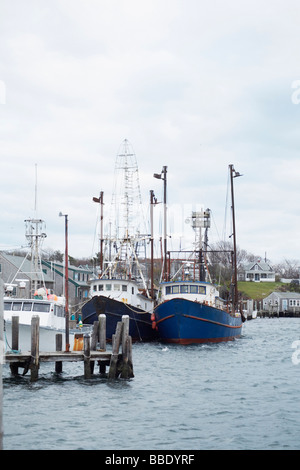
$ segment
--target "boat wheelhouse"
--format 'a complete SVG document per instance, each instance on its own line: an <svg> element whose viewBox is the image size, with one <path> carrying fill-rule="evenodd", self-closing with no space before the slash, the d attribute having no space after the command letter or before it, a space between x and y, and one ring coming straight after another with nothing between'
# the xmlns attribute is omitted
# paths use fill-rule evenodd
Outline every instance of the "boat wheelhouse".
<svg viewBox="0 0 300 470"><path fill-rule="evenodd" d="M101 295L124 303L137 308L142 309L146 312L151 312L153 309L153 300L143 294L138 287L136 282L132 280L122 279L102 279L93 280L91 284L91 288L90 293L91 297L97 296Z"/></svg>
<svg viewBox="0 0 300 470"><path fill-rule="evenodd" d="M161 300L167 301L176 298L180 295L180 297L191 301L203 303L207 305L219 307L220 308L225 307L226 304L224 300L219 297L219 292L216 287L208 282L200 281L178 280L180 281L175 281L165 282L161 284Z"/></svg>
<svg viewBox="0 0 300 470"><path fill-rule="evenodd" d="M31 322L32 316L37 315L40 317L40 327L58 330L63 330L65 326L65 314L63 302L58 302L54 300L28 299L6 298L4 300L4 317L5 321L12 322L12 316L19 316L19 321L21 325L31 326Z"/></svg>

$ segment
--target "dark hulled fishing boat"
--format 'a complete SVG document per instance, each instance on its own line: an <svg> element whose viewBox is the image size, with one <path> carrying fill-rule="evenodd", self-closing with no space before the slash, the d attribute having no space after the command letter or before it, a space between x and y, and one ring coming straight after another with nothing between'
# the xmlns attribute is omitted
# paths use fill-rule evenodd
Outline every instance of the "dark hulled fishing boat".
<svg viewBox="0 0 300 470"><path fill-rule="evenodd" d="M107 338L109 341L116 330L116 323L121 320L123 315L128 315L130 320L129 323L129 333L133 341L151 341L157 339L157 333L152 324L151 318L151 314L153 310L153 301L139 291L137 283L131 280L117 279L99 279L92 282L92 290L95 294L82 308L82 319L84 324L92 324L97 321L100 314L106 314Z"/></svg>

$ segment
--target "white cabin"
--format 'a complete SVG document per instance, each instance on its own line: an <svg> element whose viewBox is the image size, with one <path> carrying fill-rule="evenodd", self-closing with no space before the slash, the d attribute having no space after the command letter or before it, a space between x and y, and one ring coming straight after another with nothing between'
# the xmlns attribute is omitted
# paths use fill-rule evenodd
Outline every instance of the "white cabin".
<svg viewBox="0 0 300 470"><path fill-rule="evenodd" d="M12 298L4 297L4 320L8 322L12 322L12 316L19 316L19 325L31 326L31 322L32 316L37 315L40 317L40 328L47 328L57 330L63 330L65 327L65 310L64 303L51 300Z"/></svg>
<svg viewBox="0 0 300 470"><path fill-rule="evenodd" d="M219 291L211 284L206 282L200 281L173 281L169 282L164 282L161 286L162 293L161 294L161 301L165 301L180 297L191 301L196 301L201 303L205 303L208 305L221 308L222 301L219 297Z"/></svg>
<svg viewBox="0 0 300 470"><path fill-rule="evenodd" d="M98 296L102 295L130 305L139 308L148 312L152 312L154 304L154 301L141 293L136 282L132 280L122 279L97 279L92 281L91 282L91 286L90 293L91 297Z"/></svg>

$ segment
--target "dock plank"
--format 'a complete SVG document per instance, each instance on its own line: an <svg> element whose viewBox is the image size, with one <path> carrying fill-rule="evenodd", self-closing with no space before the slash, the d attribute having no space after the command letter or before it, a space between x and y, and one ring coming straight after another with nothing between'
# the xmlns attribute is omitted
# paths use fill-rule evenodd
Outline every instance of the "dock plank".
<svg viewBox="0 0 300 470"><path fill-rule="evenodd" d="M57 362L55 361L71 362L84 361L84 351L62 352L47 352L39 351L39 358L40 362ZM21 352L19 353L6 353L4 356L4 360L6 363L10 363L26 361L31 358L31 352ZM104 361L110 361L111 353L104 351L90 351L90 357L91 361L95 360Z"/></svg>

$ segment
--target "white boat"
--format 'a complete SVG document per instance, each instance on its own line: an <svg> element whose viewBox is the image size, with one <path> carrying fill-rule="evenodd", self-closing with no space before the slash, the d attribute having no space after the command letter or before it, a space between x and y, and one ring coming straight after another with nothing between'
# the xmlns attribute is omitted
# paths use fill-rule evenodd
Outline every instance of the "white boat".
<svg viewBox="0 0 300 470"><path fill-rule="evenodd" d="M41 268L41 262L39 254L39 245L46 235L42 230L43 226L43 221L39 219L26 219L27 227L26 236L30 243L31 251L31 264L32 268L30 272L24 270L23 262L10 283L5 283L4 306L4 316L6 349L9 350L11 343L11 325L13 316L19 316L19 349L27 351L31 349L31 320L34 315L38 315L40 319L40 350L47 351L55 351L55 337L57 332L65 333L66 322L65 311L65 296L57 296L47 289L44 280L44 275ZM69 339L70 349L73 349L75 333L79 333L81 329L69 329ZM63 333L63 350L65 347L65 336ZM18 279L19 274L23 275L24 279ZM28 282L30 288L25 287Z"/></svg>
<svg viewBox="0 0 300 470"><path fill-rule="evenodd" d="M46 292L41 295L43 288L38 290L39 295L32 299L17 298L9 297L4 297L4 311L5 333L6 348L9 350L11 347L11 332L12 316L19 316L19 349L23 351L30 350L31 344L31 321L33 316L39 316L40 320L40 350L51 351L55 351L55 337L57 333L63 333L63 351L65 348L65 312L64 299L61 297L57 297ZM83 331L78 328L74 328L69 330L69 338L70 350L72 350L74 345L74 335Z"/></svg>

